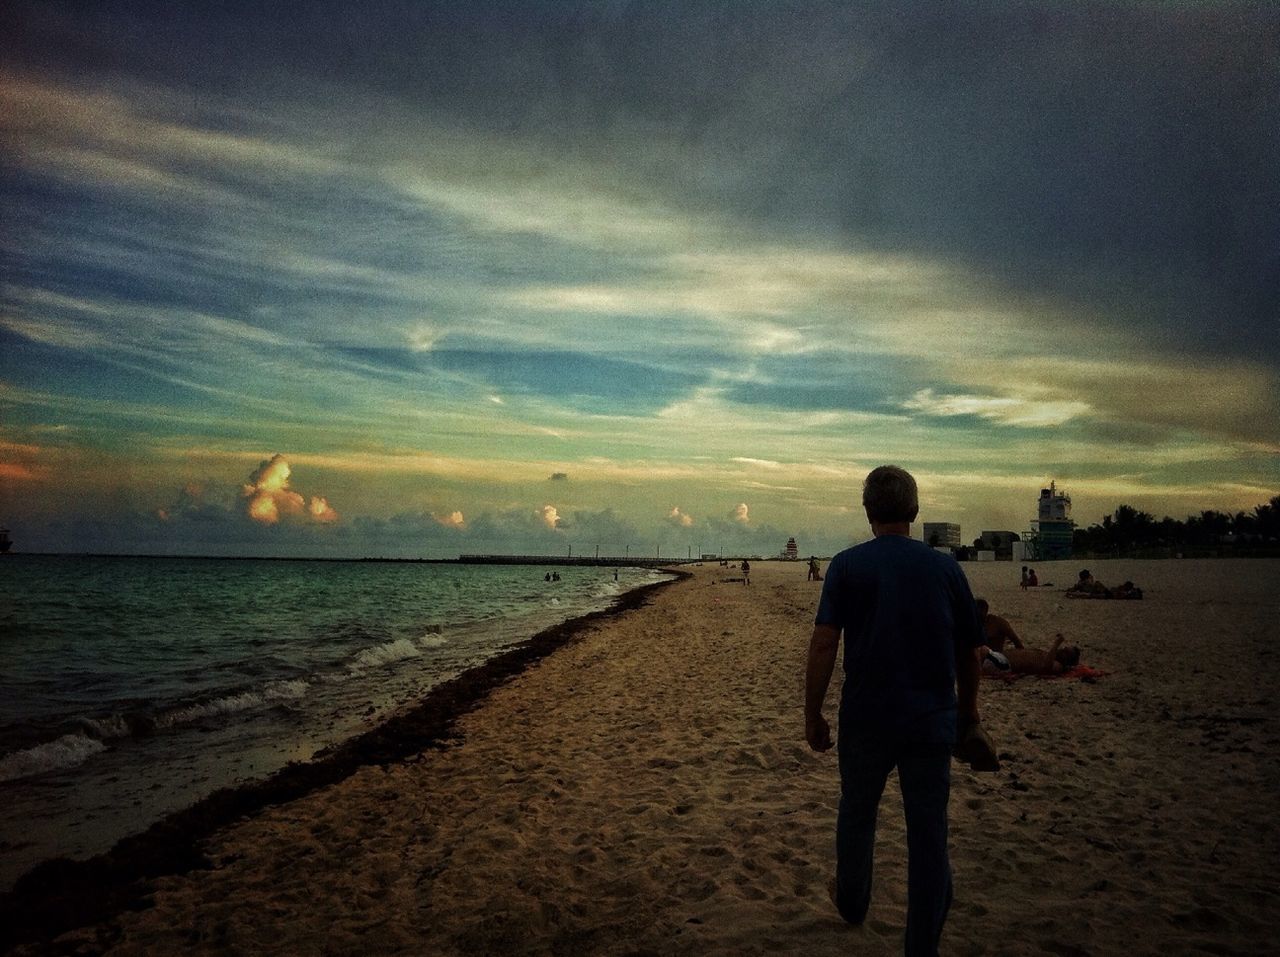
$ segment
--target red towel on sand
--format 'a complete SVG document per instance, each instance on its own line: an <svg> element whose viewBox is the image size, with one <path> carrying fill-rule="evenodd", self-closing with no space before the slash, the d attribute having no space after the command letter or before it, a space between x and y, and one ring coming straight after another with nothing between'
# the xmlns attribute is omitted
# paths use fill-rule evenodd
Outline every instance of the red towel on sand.
<svg viewBox="0 0 1280 957"><path fill-rule="evenodd" d="M1010 672L1004 672L991 674L985 673L981 677L988 678L993 678L1006 681L1012 681L1026 677L1036 677L1044 679L1073 679L1077 680L1084 679L1094 680L1108 674L1108 672L1083 665L1078 665L1067 671L1059 674L1049 675L1032 675Z"/></svg>

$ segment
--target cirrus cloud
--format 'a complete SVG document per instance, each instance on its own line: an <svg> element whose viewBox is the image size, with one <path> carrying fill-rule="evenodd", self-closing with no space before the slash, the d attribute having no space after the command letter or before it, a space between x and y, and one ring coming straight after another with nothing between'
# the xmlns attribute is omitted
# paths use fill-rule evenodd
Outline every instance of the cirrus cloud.
<svg viewBox="0 0 1280 957"><path fill-rule="evenodd" d="M1069 399L1033 399L1029 398L957 394L937 395L930 387L918 391L902 404L903 409L934 417L972 416L1004 425L1022 427L1040 427L1060 425L1089 412L1092 408L1087 402Z"/></svg>

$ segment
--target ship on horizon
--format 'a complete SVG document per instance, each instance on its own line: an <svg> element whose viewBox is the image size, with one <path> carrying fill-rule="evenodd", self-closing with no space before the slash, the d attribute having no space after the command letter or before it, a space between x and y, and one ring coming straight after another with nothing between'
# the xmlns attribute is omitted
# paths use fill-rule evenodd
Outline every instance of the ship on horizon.
<svg viewBox="0 0 1280 957"><path fill-rule="evenodd" d="M0 554L9 553L12 543L10 533L8 528L0 527Z"/></svg>

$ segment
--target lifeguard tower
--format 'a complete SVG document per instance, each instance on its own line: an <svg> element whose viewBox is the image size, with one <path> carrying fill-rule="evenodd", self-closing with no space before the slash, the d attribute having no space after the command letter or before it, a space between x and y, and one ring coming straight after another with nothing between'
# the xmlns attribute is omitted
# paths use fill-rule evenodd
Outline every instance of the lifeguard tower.
<svg viewBox="0 0 1280 957"><path fill-rule="evenodd" d="M1064 492L1057 490L1055 481L1051 481L1050 487L1041 489L1038 504L1038 515L1027 535L1025 559L1029 561L1043 561L1071 558L1075 524L1071 517L1071 497Z"/></svg>

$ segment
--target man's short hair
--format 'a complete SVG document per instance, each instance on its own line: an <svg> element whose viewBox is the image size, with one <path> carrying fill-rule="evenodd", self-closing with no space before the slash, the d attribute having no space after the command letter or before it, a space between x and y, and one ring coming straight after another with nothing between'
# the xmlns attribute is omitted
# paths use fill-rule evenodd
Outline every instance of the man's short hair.
<svg viewBox="0 0 1280 957"><path fill-rule="evenodd" d="M915 480L906 470L894 465L879 466L868 474L864 482L863 495L863 505L870 520L882 524L913 522L918 514L918 492Z"/></svg>

